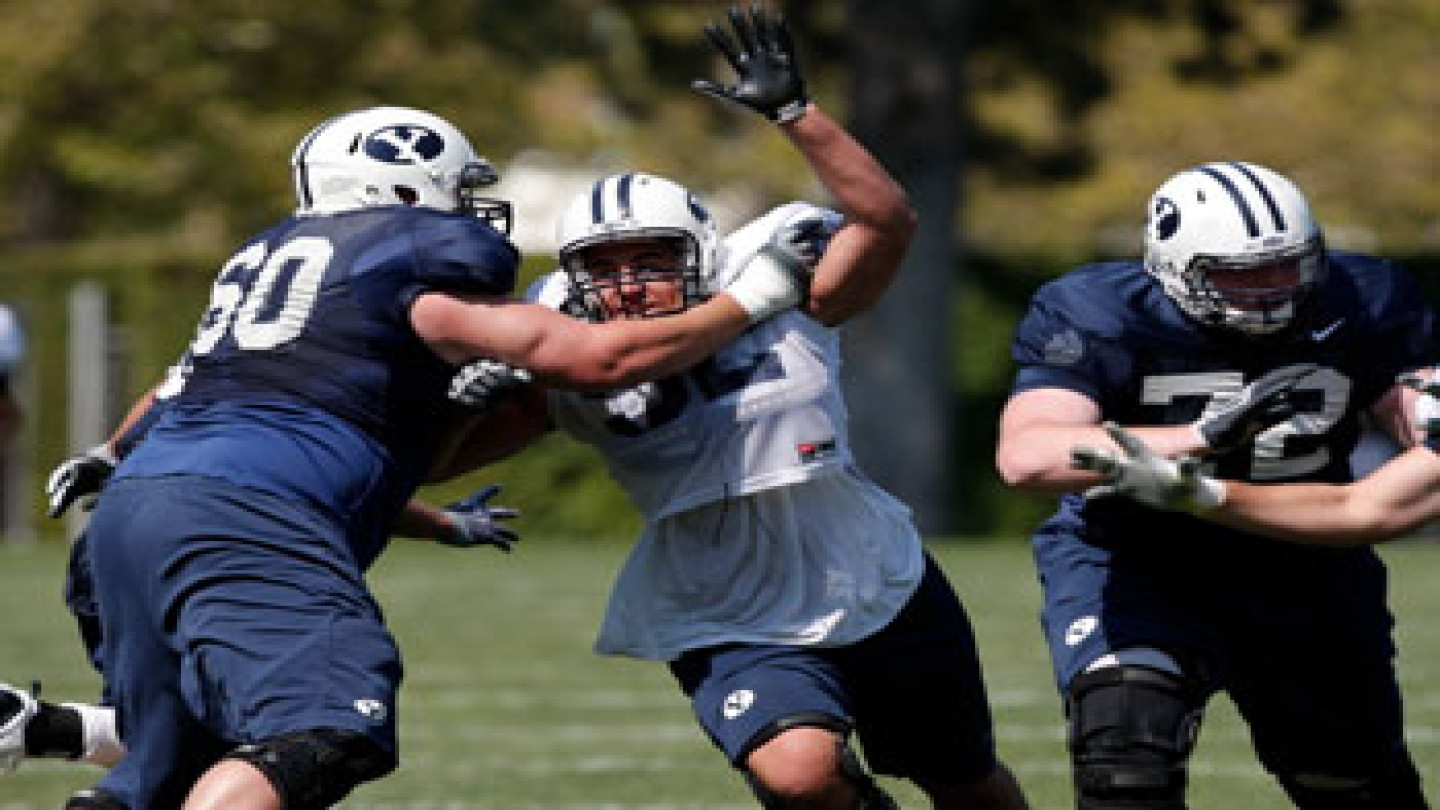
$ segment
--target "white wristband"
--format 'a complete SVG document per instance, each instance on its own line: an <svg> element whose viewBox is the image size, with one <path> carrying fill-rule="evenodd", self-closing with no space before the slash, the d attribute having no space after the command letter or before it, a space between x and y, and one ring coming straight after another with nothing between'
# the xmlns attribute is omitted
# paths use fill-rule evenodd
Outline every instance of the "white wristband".
<svg viewBox="0 0 1440 810"><path fill-rule="evenodd" d="M114 708L74 703L62 703L61 706L75 710L81 718L84 751L79 760L104 767L112 767L124 757L126 749L119 737Z"/></svg>
<svg viewBox="0 0 1440 810"><path fill-rule="evenodd" d="M751 323L761 321L778 312L796 305L799 301L800 293L793 275L779 264L774 258L762 251L750 260L737 278L722 291L733 297L748 315Z"/></svg>
<svg viewBox="0 0 1440 810"><path fill-rule="evenodd" d="M1224 483L1210 476L1200 475L1196 480L1195 493L1191 499L1192 511L1202 513L1213 511L1225 502L1227 493Z"/></svg>

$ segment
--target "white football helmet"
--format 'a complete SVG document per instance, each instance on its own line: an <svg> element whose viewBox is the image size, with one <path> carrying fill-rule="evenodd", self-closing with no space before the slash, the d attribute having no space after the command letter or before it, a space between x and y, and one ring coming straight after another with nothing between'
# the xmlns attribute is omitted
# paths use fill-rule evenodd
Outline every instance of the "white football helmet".
<svg viewBox="0 0 1440 810"><path fill-rule="evenodd" d="M510 203L480 196L477 190L495 183L499 177L490 163L475 153L467 138L453 125L430 112L402 107L382 106L350 112L322 122L299 142L292 157L298 215L330 214L366 207L404 204L451 212L473 213L507 234L512 220Z"/></svg>
<svg viewBox="0 0 1440 810"><path fill-rule="evenodd" d="M572 299L590 319L601 320L606 317L595 281L584 265L582 251L598 243L651 238L678 239L683 257L679 270L646 271L642 276L652 279L678 275L685 307L703 300L715 270L718 235L712 216L689 189L664 178L635 172L604 177L569 202L557 225L558 257L570 283Z"/></svg>
<svg viewBox="0 0 1440 810"><path fill-rule="evenodd" d="M1302 192L1289 179L1261 166L1239 162L1215 162L1185 170L1159 186L1148 203L1144 264L1182 311L1205 324L1233 329L1251 335L1272 334L1290 325L1325 272L1326 256L1321 231Z"/></svg>

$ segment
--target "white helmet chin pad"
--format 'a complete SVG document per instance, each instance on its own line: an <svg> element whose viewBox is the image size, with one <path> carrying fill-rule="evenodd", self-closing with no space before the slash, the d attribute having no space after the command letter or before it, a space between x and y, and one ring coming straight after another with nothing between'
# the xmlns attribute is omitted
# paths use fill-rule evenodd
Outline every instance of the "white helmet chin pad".
<svg viewBox="0 0 1440 810"><path fill-rule="evenodd" d="M1281 331L1296 319L1315 285L1323 278L1326 260L1322 235L1303 194L1291 181L1264 167L1246 162L1209 163L1181 172L1161 185L1150 198L1145 239L1145 266L1181 310L1202 323L1257 336Z"/></svg>

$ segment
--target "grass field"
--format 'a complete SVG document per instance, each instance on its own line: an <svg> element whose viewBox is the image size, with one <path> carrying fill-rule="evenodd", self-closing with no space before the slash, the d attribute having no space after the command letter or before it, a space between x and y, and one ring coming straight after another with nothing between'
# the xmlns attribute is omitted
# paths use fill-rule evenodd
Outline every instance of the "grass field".
<svg viewBox="0 0 1440 810"><path fill-rule="evenodd" d="M358 810L574 810L754 808L755 802L690 721L687 706L660 665L596 658L588 649L610 578L625 550L620 544L571 544L528 540L515 555L397 543L372 578L406 654L408 672L402 703L403 763L395 775L358 791L342 806ZM976 618L1003 756L1017 773L1037 810L1068 810L1072 805L1058 708L1034 617L1038 592L1023 543L941 543L932 547ZM0 549L0 677L15 682L40 677L51 699L84 699L95 687L58 598L63 550L49 545L28 549ZM1440 544L1388 546L1410 740L1433 802L1440 807L1440 582ZM1279 810L1290 805L1253 762L1245 732L1223 697L1212 704L1193 764L1191 806L1197 810ZM99 775L92 767L32 760L13 776L0 777L0 810L51 810ZM926 807L906 784L889 784L906 808Z"/></svg>

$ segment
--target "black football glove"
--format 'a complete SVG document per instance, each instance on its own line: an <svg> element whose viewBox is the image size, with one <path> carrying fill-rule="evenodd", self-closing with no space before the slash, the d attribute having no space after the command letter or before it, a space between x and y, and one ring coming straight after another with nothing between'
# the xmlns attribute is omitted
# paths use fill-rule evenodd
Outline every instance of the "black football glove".
<svg viewBox="0 0 1440 810"><path fill-rule="evenodd" d="M1219 410L1204 415L1195 423L1198 431L1213 452L1224 453L1249 443L1256 435L1273 426L1286 421L1299 412L1294 396L1296 385L1319 369L1316 364L1296 364L1275 370L1253 381L1224 403Z"/></svg>
<svg viewBox="0 0 1440 810"><path fill-rule="evenodd" d="M453 530L438 541L443 544L454 547L469 548L484 545L494 546L509 553L520 538L516 532L498 521L519 516L519 510L501 506L487 506L486 502L501 490L499 485L489 485L464 499L447 505L444 510L453 523Z"/></svg>
<svg viewBox="0 0 1440 810"><path fill-rule="evenodd" d="M768 15L759 3L753 3L747 16L738 6L731 6L729 16L734 36L712 23L705 27L705 34L734 70L737 78L733 84L720 84L704 79L694 79L691 86L696 90L755 111L776 123L790 122L804 114L809 102L788 26L783 14Z"/></svg>
<svg viewBox="0 0 1440 810"><path fill-rule="evenodd" d="M76 500L99 492L109 478L118 463L108 444L101 444L63 462L52 471L46 483L46 492L49 499L48 517L55 518L63 515Z"/></svg>

